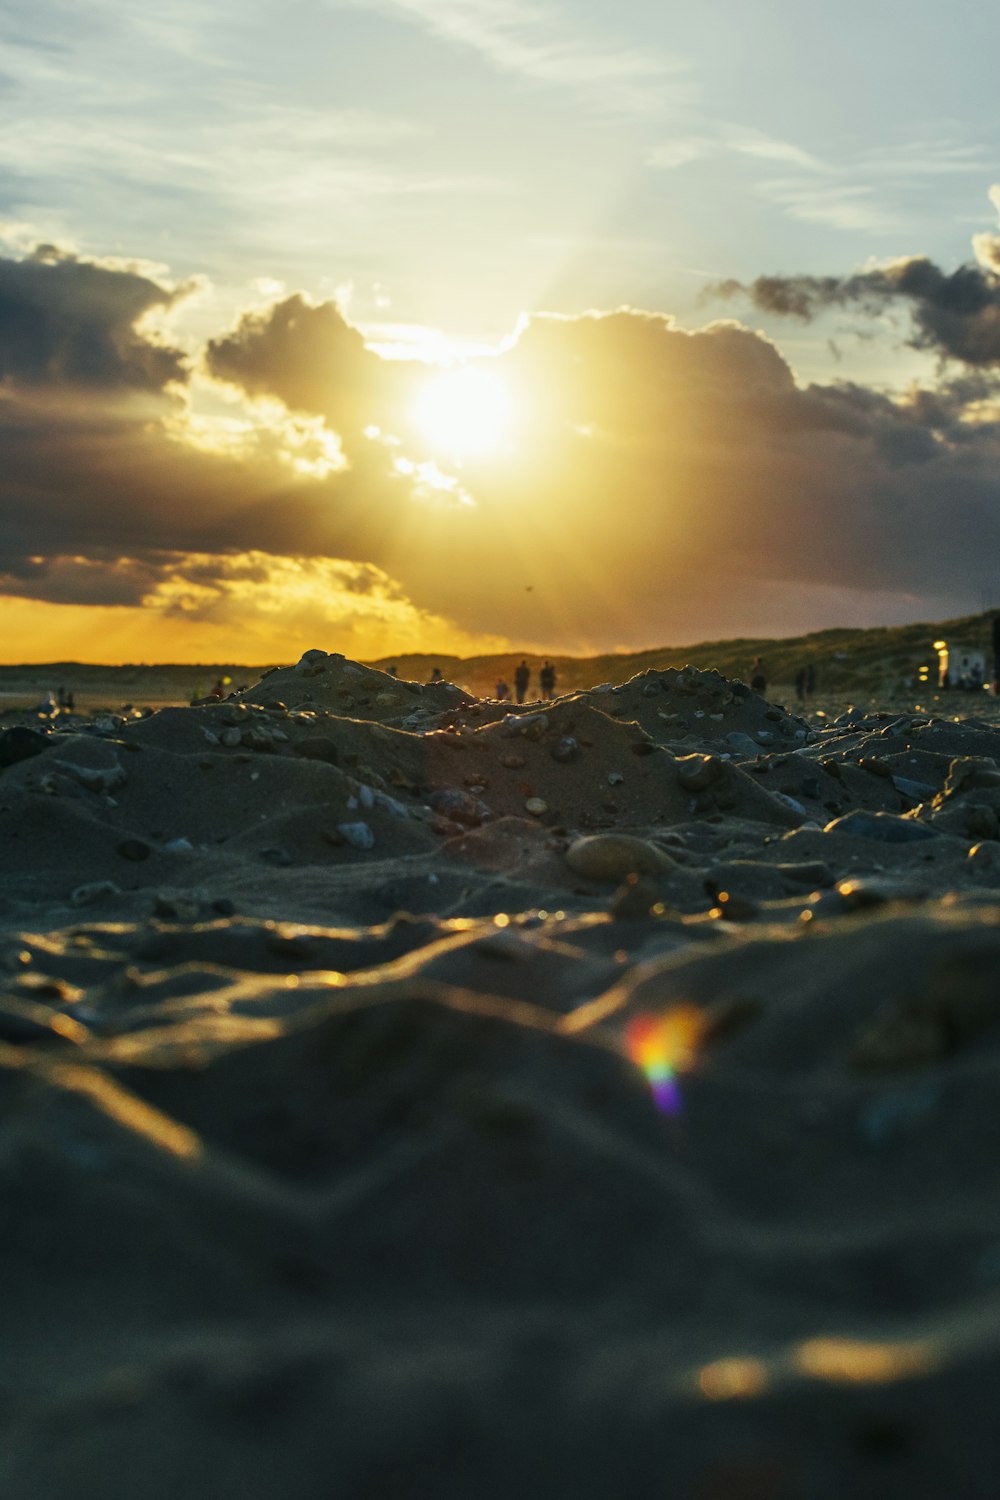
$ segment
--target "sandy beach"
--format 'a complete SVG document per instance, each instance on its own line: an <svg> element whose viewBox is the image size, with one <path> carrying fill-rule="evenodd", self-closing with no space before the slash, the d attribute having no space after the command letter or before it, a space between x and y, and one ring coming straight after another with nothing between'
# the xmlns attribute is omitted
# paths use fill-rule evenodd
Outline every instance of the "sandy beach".
<svg viewBox="0 0 1000 1500"><path fill-rule="evenodd" d="M2 1259L6 1300L0 1375L2 1500L196 1500L672 1496L702 1500L881 1500L996 1496L1000 1209L995 1188L1000 1060L1000 716L994 699L955 693L893 705L775 704L713 671L668 669L517 708L311 651L222 702L12 723L0 732L0 875L5 983L0 1003Z"/></svg>

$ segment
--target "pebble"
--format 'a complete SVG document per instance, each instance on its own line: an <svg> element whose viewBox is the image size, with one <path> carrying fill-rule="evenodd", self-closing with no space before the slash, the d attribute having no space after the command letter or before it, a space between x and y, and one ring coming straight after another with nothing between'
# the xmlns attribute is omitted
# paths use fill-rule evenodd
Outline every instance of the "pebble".
<svg viewBox="0 0 1000 1500"><path fill-rule="evenodd" d="M552 759L561 763L569 763L578 759L580 752L578 741L572 736L563 736L551 750Z"/></svg>
<svg viewBox="0 0 1000 1500"><path fill-rule="evenodd" d="M298 741L294 748L298 755L305 758L323 761L329 764L337 764L339 757L338 747L332 738L318 735L309 735Z"/></svg>
<svg viewBox="0 0 1000 1500"><path fill-rule="evenodd" d="M70 895L70 903L76 907L88 905L108 897L120 895L121 891L117 884L109 880L101 880L80 885L73 890Z"/></svg>
<svg viewBox="0 0 1000 1500"><path fill-rule="evenodd" d="M808 812L805 806L795 798L789 794L779 790L775 790L772 794L776 800L791 811L803 817L807 816Z"/></svg>
<svg viewBox="0 0 1000 1500"><path fill-rule="evenodd" d="M722 765L717 757L706 754L693 754L678 759L675 769L677 783L683 789L696 792L706 790L718 780L722 774Z"/></svg>
<svg viewBox="0 0 1000 1500"><path fill-rule="evenodd" d="M500 733L505 737L513 737L519 735L526 735L533 738L539 737L546 727L548 717L542 711L528 714L516 715L510 714L502 721Z"/></svg>
<svg viewBox="0 0 1000 1500"><path fill-rule="evenodd" d="M458 823L470 827L478 827L492 817L491 810L477 797L470 792L461 788L447 787L435 790L427 799L428 805L434 812Z"/></svg>
<svg viewBox="0 0 1000 1500"><path fill-rule="evenodd" d="M539 797L529 797L525 802L524 806L526 812L535 817L539 817L545 814L548 810L548 805L545 800Z"/></svg>
<svg viewBox="0 0 1000 1500"><path fill-rule="evenodd" d="M665 852L649 841L627 834L607 833L581 837L572 842L566 851L565 858L567 865L577 874L589 879L607 882L620 882L630 874L655 875L673 868L673 862Z"/></svg>
<svg viewBox="0 0 1000 1500"><path fill-rule="evenodd" d="M732 731L724 737L726 743L734 754L743 758L755 758L759 753L759 744L748 735L740 731Z"/></svg>
<svg viewBox="0 0 1000 1500"><path fill-rule="evenodd" d="M607 777L607 784L610 786L615 786L623 784L625 779L624 775L618 771L611 771Z"/></svg>
<svg viewBox="0 0 1000 1500"><path fill-rule="evenodd" d="M371 850L375 844L375 836L369 825L363 821L339 823L336 829L346 844L358 850L365 851Z"/></svg>
<svg viewBox="0 0 1000 1500"><path fill-rule="evenodd" d="M242 737L242 733L240 729L234 726L230 726L223 730L219 738L220 743L224 746L234 748L241 744Z"/></svg>

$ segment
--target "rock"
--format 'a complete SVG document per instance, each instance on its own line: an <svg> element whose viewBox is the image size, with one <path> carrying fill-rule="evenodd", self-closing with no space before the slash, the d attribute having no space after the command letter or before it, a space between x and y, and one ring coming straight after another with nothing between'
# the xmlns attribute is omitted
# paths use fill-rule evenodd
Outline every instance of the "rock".
<svg viewBox="0 0 1000 1500"><path fill-rule="evenodd" d="M906 819L887 813L855 809L825 825L824 833L836 832L886 843L907 843L921 841L938 837L934 829L912 819Z"/></svg>
<svg viewBox="0 0 1000 1500"><path fill-rule="evenodd" d="M503 736L508 737L523 735L533 739L538 739L545 730L547 723L547 715L543 712L535 712L521 715L508 714L502 722L500 731Z"/></svg>
<svg viewBox="0 0 1000 1500"><path fill-rule="evenodd" d="M725 742L733 754L741 758L756 758L760 753L760 746L748 735L739 731L733 731L725 736Z"/></svg>
<svg viewBox="0 0 1000 1500"><path fill-rule="evenodd" d="M231 748L238 747L241 743L242 737L242 733L240 729L234 726L230 726L223 730L219 737L220 743L224 746Z"/></svg>
<svg viewBox="0 0 1000 1500"><path fill-rule="evenodd" d="M436 813L452 821L468 827L477 827L492 817L492 812L481 800L468 791L454 787L436 789L427 799L429 807Z"/></svg>
<svg viewBox="0 0 1000 1500"><path fill-rule="evenodd" d="M295 671L305 673L319 665L325 665L329 655L321 649L314 648L308 650L301 656L294 669Z"/></svg>
<svg viewBox="0 0 1000 1500"><path fill-rule="evenodd" d="M937 790L934 786L909 778L893 774L891 779L894 787L900 794L916 802L920 802L932 799L936 794Z"/></svg>
<svg viewBox="0 0 1000 1500"><path fill-rule="evenodd" d="M607 777L607 784L613 787L623 784L625 779L624 775L618 771L611 771Z"/></svg>
<svg viewBox="0 0 1000 1500"><path fill-rule="evenodd" d="M772 794L778 802L788 809L804 818L808 816L808 811L806 807L794 797L787 793L776 789Z"/></svg>
<svg viewBox="0 0 1000 1500"><path fill-rule="evenodd" d="M675 772L678 785L685 790L697 792L706 790L719 779L723 771L722 764L718 757L708 754L694 754L680 758L676 763Z"/></svg>
<svg viewBox="0 0 1000 1500"><path fill-rule="evenodd" d="M337 825L337 831L345 842L351 847L363 851L371 850L375 844L375 835L367 823L360 821L341 823Z"/></svg>
<svg viewBox="0 0 1000 1500"><path fill-rule="evenodd" d="M315 735L309 735L299 740L294 747L296 753L301 757L325 762L329 764L337 764L339 759L338 747L333 739L327 736Z"/></svg>
<svg viewBox="0 0 1000 1500"><path fill-rule="evenodd" d="M580 837L570 844L565 855L567 866L577 874L589 879L604 882L622 882L629 874L656 875L673 868L673 860L654 843L627 834L607 833Z"/></svg>
<svg viewBox="0 0 1000 1500"><path fill-rule="evenodd" d="M535 817L540 817L548 811L548 804L541 798L536 796L527 798L524 805L526 812Z"/></svg>

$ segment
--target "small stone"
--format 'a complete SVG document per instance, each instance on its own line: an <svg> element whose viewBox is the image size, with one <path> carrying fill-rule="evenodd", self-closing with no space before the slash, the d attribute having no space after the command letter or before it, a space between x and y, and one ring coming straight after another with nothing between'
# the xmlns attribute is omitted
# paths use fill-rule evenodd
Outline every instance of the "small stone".
<svg viewBox="0 0 1000 1500"><path fill-rule="evenodd" d="M435 813L451 821L470 827L478 827L492 817L491 810L478 798L469 791L454 786L436 789L428 798L428 804Z"/></svg>
<svg viewBox="0 0 1000 1500"><path fill-rule="evenodd" d="M685 790L697 792L706 790L718 780L723 770L721 762L716 756L705 754L693 754L679 759L676 764L675 772L678 785Z"/></svg>
<svg viewBox="0 0 1000 1500"><path fill-rule="evenodd" d="M73 890L70 895L70 902L75 908L91 904L108 897L121 895L120 888L113 882L109 880L101 880L80 885Z"/></svg>
<svg viewBox="0 0 1000 1500"><path fill-rule="evenodd" d="M563 736L551 750L552 758L561 763L570 763L579 758L580 748L576 739L572 736Z"/></svg>
<svg viewBox="0 0 1000 1500"><path fill-rule="evenodd" d="M624 775L618 771L611 771L607 777L607 784L612 787L623 784L625 779Z"/></svg>
<svg viewBox="0 0 1000 1500"><path fill-rule="evenodd" d="M242 733L240 729L234 726L230 726L223 730L218 739L222 745L231 748L238 747L241 743L242 737Z"/></svg>
<svg viewBox="0 0 1000 1500"><path fill-rule="evenodd" d="M589 879L605 882L622 882L629 874L656 875L673 868L673 862L667 854L651 842L634 836L616 833L585 835L571 843L565 854L566 863L575 873Z"/></svg>
<svg viewBox="0 0 1000 1500"><path fill-rule="evenodd" d="M539 797L528 797L524 803L525 811L535 817L542 817L548 810L548 805L545 800Z"/></svg>
<svg viewBox="0 0 1000 1500"><path fill-rule="evenodd" d="M367 823L360 821L337 824L337 830L346 844L353 848L363 851L371 850L375 844L375 835Z"/></svg>
<svg viewBox="0 0 1000 1500"><path fill-rule="evenodd" d="M526 763L524 756L517 754L506 754L501 757L501 764L508 769L519 769L524 767Z"/></svg>
<svg viewBox="0 0 1000 1500"><path fill-rule="evenodd" d="M310 735L298 741L294 748L296 753L304 758L322 761L331 764L337 764L339 759L339 750L334 740L328 736Z"/></svg>

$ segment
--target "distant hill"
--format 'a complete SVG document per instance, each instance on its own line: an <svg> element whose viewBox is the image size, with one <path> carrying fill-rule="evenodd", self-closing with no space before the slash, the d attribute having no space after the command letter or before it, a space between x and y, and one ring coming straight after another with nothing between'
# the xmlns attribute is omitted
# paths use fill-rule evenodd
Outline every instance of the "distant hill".
<svg viewBox="0 0 1000 1500"><path fill-rule="evenodd" d="M832 629L791 638L742 638L589 657L552 655L559 691L590 687L603 682L617 683L650 668L680 667L689 663L703 669L714 668L731 679L749 680L752 659L760 654L766 665L769 696L791 698L796 671L808 662L814 666L818 693L837 698L863 695L893 697L922 665L936 668L935 639L948 640L954 654L968 649L985 651L989 671L992 612L943 622L868 629ZM63 684L89 700L102 699L110 705L188 701L197 692L206 693L218 678L229 678L232 686L254 682L267 667L225 663L209 665L169 664L108 666L64 662L44 664L0 666L0 694L32 699ZM523 655L528 662L535 690L544 656L516 652L470 657L406 653L365 663L382 669L394 664L400 677L427 682L435 666L450 680L481 696L491 696L500 675L513 687L513 669Z"/></svg>
<svg viewBox="0 0 1000 1500"><path fill-rule="evenodd" d="M618 683L650 668L682 667L688 663L703 669L715 668L728 678L749 681L754 656L763 657L770 691L791 693L797 671L808 663L814 666L818 692L835 696L894 694L925 665L936 671L935 640L946 639L954 655L962 650L984 650L990 668L992 612L944 622L868 629L832 629L791 638L738 638L680 647L666 646L633 653L619 653L585 658L555 655L549 657L556 668L559 692L607 682ZM406 654L369 663L382 668L394 663L399 676L425 682L436 665L446 679L459 683L480 696L491 695L500 674L513 687L513 667L524 657L532 671L531 686L536 687L543 656L518 653L465 658L440 655Z"/></svg>

